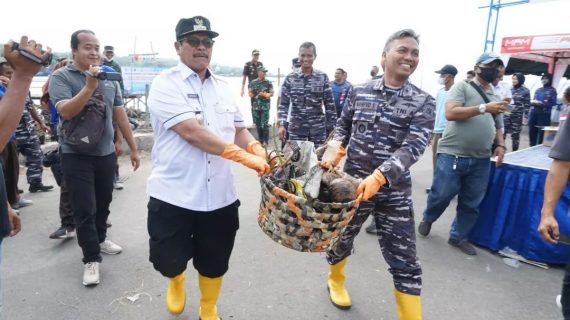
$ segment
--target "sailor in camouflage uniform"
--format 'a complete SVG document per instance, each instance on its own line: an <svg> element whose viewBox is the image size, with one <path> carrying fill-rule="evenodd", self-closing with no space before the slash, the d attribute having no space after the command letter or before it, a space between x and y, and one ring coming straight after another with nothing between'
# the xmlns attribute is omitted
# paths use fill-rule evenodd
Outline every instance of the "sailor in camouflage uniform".
<svg viewBox="0 0 570 320"><path fill-rule="evenodd" d="M511 88L512 96L512 103L514 107L509 115L504 115L504 125L505 131L503 136L505 140L507 135L510 132L512 140L512 151L518 151L520 140L520 134L522 130L523 115L527 113L530 106L530 91L524 86L525 78L522 73L514 73L512 77L512 83L513 87Z"/></svg>
<svg viewBox="0 0 570 320"><path fill-rule="evenodd" d="M257 68L258 78L249 83L249 96L253 99L252 112L253 123L256 125L258 137L258 141L266 145L268 144L269 134L269 124L268 126L270 107L270 99L274 93L273 86L271 82L264 77L267 71L264 66L260 66Z"/></svg>
<svg viewBox="0 0 570 320"><path fill-rule="evenodd" d="M324 73L312 67L316 54L316 48L314 44L310 42L304 42L299 49L299 57L302 64L300 72L293 72L286 76L281 91L280 102L278 109L279 137L283 141L288 130L290 140L299 140L312 141L317 148L324 143L327 135L334 127L336 120L336 110L328 76ZM291 115L287 130L284 125L287 120L290 101L291 103ZM323 112L323 104L324 104L326 115L326 122Z"/></svg>
<svg viewBox="0 0 570 320"><path fill-rule="evenodd" d="M399 319L414 320L421 319L421 267L416 254L414 223L414 213L411 195L411 178L409 169L423 153L428 143L430 133L433 129L435 114L435 99L408 81L409 76L413 73L419 62L418 35L412 30L406 29L394 33L388 40L382 54L382 61L385 66L385 75L355 87L347 107L343 111L337 123L333 140L340 141L342 146L336 151L338 157L331 163L322 163L326 167L336 166L344 154L348 154L344 171L355 177L364 179L356 191L363 201L338 243L327 253L327 261L331 264L328 280L328 285L331 301L338 308L349 309L352 301L344 285L345 278L344 269L348 256L352 253L354 240L369 215L374 216L381 251L393 277Z"/></svg>
<svg viewBox="0 0 570 320"><path fill-rule="evenodd" d="M108 66L112 68L118 73L122 75L122 70L119 64L115 61L113 59L115 55L114 52L114 47L112 46L104 46L104 58L103 56L102 64ZM125 94L124 83L122 79L118 81L121 89L121 93L124 97Z"/></svg>
<svg viewBox="0 0 570 320"><path fill-rule="evenodd" d="M28 96L20 122L15 132L18 150L21 154L25 156L26 160L25 164L27 168L26 174L30 192L47 191L53 189L53 186L45 186L42 182L42 174L43 170L42 165L43 157L43 153L40 146L40 141L34 125L34 120L36 120L43 131L48 130L46 126L35 112L36 112L30 95L28 93Z"/></svg>

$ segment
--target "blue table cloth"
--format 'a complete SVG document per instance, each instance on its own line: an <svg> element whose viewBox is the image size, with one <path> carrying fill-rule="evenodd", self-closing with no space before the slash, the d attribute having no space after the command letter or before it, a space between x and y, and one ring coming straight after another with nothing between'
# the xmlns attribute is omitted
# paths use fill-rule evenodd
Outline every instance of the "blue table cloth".
<svg viewBox="0 0 570 320"><path fill-rule="evenodd" d="M543 241L537 230L540 220L540 212L542 207L545 181L552 159L548 158L550 147L537 146L507 154L503 164L498 168L492 163L488 188L485 196L480 206L480 216L469 237L472 242L496 251L508 246L525 258L536 261L555 264L566 264L570 257L570 246L562 244L550 244ZM570 234L570 219L567 214L570 204L570 183L565 189L555 211L555 215L560 227L561 233Z"/></svg>

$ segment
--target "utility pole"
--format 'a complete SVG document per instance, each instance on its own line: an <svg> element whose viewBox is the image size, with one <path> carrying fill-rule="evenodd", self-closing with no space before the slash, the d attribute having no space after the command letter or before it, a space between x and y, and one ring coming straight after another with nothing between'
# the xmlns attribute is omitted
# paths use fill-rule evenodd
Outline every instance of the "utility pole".
<svg viewBox="0 0 570 320"><path fill-rule="evenodd" d="M480 6L479 9L485 8L489 8L489 12L486 31L485 39L484 52L494 51L494 46L496 34L499 18L499 10L503 7L511 6L529 3L530 0L523 0L501 3L501 0L490 0L490 4L487 6Z"/></svg>

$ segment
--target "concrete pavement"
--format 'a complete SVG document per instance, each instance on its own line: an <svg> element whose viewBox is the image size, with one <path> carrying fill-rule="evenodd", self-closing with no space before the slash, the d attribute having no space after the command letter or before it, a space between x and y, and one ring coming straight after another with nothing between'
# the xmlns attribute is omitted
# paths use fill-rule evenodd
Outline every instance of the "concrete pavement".
<svg viewBox="0 0 570 320"><path fill-rule="evenodd" d="M141 169L133 173L129 168L128 157L121 157L121 174L128 177L124 190L115 192L110 215L113 224L108 237L124 247L123 253L115 256L105 256L101 268L101 284L93 288L85 288L81 282L83 268L80 249L75 240L50 240L47 236L59 226L58 208L59 190L45 193L25 194L35 205L21 209L24 229L17 237L5 240L2 264L2 276L4 319L12 320L43 319L63 320L68 319L197 319L198 299L197 276L190 263L186 276L187 300L185 313L178 317L170 316L165 309L164 294L167 282L148 262L148 237L146 229L146 179L150 171L150 158L144 153ZM256 218L259 201L259 182L253 171L236 164L234 168L239 196L242 204L240 226L229 270L225 278L218 308L223 319L293 319L306 320L321 319L388 320L397 319L392 293L393 285L375 237L362 232L356 241L356 251L347 264L347 283L354 305L350 311L340 311L330 304L326 288L327 264L323 254L300 253L276 244L259 229ZM553 300L560 290L563 273L561 267L544 270L523 264L517 269L505 265L500 257L481 248L475 257L466 256L447 244L447 234L454 212L454 202L434 226L428 238L418 238L417 245L424 272L423 304L425 320L452 320L563 319ZM431 151L427 152L413 168L415 213L418 224L426 202L425 190L431 183ZM48 170L44 174L45 183L56 183ZM22 175L19 186L28 188Z"/></svg>

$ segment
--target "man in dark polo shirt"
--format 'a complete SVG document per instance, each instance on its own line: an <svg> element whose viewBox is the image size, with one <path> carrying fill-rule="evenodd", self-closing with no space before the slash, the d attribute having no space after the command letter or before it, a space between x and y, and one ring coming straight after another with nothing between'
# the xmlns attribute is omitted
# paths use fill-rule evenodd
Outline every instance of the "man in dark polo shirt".
<svg viewBox="0 0 570 320"><path fill-rule="evenodd" d="M243 98L245 91L246 77L249 83L258 78L257 71L260 66L263 66L263 63L259 61L259 57L260 53L256 48L252 52L252 60L245 63L243 71L243 76L241 89L240 94ZM255 99L251 98L251 106L253 107L254 100Z"/></svg>
<svg viewBox="0 0 570 320"><path fill-rule="evenodd" d="M541 212L541 219L538 230L545 241L552 243L557 243L560 239L560 235L558 223L554 215L556 206L562 193L567 185L570 175L570 121L564 121L561 126L557 134L549 155L554 160L550 168L546 181L544 195L544 200ZM561 299L562 311L565 320L570 320L570 263L567 263L563 282Z"/></svg>
<svg viewBox="0 0 570 320"><path fill-rule="evenodd" d="M49 93L62 120L59 130L62 173L69 189L78 242L83 252L84 271L83 280L84 286L99 284L99 264L102 260L101 252L108 254L119 254L123 249L106 237L107 226L106 222L109 215L109 208L112 198L113 182L115 175L114 169L116 160L115 148L113 142L113 118L129 146L131 162L135 170L139 167L140 161L134 140L123 105L122 95L118 82L96 79L101 71L98 65L101 61L100 44L93 31L87 30L78 30L71 35L71 46L73 57L73 63L59 69L52 74L49 83ZM75 147L69 138L69 131L76 117L88 118L83 112L93 99L99 100L105 115L102 136L98 142L81 139L88 144L93 143L93 148L87 151ZM81 126L90 125L82 123ZM95 108L92 104L89 108Z"/></svg>

